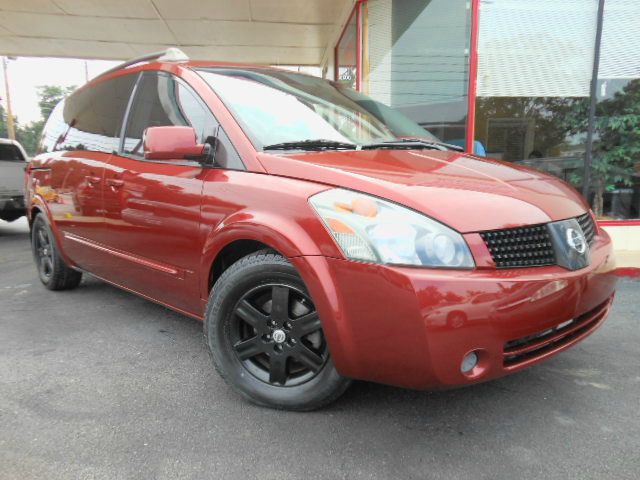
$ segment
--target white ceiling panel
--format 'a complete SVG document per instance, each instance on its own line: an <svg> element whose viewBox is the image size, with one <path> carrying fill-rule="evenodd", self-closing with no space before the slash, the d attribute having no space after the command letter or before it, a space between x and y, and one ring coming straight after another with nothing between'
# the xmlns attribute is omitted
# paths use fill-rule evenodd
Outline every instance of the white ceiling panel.
<svg viewBox="0 0 640 480"><path fill-rule="evenodd" d="M0 55L53 56L105 59L124 59L176 45L193 58L254 63L318 65L331 45L343 19L342 13L351 8L355 0L0 0Z"/></svg>
<svg viewBox="0 0 640 480"><path fill-rule="evenodd" d="M336 13L339 12L345 2L340 0L307 1L285 0L250 0L251 10L251 18L253 21L276 22L298 23L305 24L333 24L336 20Z"/></svg>
<svg viewBox="0 0 640 480"><path fill-rule="evenodd" d="M20 36L44 38L65 38L77 40L91 40L121 42L148 43L171 43L176 41L167 28L163 20L127 19L50 15L33 14L18 12L2 12L0 19L0 26L4 27Z"/></svg>
<svg viewBox="0 0 640 480"><path fill-rule="evenodd" d="M17 56L32 56L34 51L45 52L45 56L80 58L90 58L115 59L130 58L138 54L127 44L70 40L60 40L53 42L47 39L33 38L22 38L0 37L0 50L5 51L11 51L11 54Z"/></svg>
<svg viewBox="0 0 640 480"><path fill-rule="evenodd" d="M55 0L55 4L61 8L66 14L89 17L95 16L101 17L140 18L146 18L157 19L159 16L151 0Z"/></svg>
<svg viewBox="0 0 640 480"><path fill-rule="evenodd" d="M260 46L217 46L213 47L185 47L184 51L193 59L211 60L244 63L244 62L261 64L286 65L314 65L324 52L324 48L303 48Z"/></svg>
<svg viewBox="0 0 640 480"><path fill-rule="evenodd" d="M249 4L249 0L152 0L163 18L168 19L188 19L199 20L203 19L224 20L242 20L246 21L251 20Z"/></svg>
<svg viewBox="0 0 640 480"><path fill-rule="evenodd" d="M168 24L177 37L179 43L186 45L202 45L206 44L223 45L264 45L302 47L320 47L326 45L331 27L324 25L307 25L275 23L246 22L178 20L167 20Z"/></svg>
<svg viewBox="0 0 640 480"><path fill-rule="evenodd" d="M51 0L0 0L0 11L36 12L46 14L63 14L64 12Z"/></svg>

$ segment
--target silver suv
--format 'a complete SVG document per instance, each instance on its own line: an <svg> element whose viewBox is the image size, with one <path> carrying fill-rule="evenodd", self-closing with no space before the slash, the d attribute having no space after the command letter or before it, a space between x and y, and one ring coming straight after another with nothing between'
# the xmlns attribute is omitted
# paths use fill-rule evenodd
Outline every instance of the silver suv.
<svg viewBox="0 0 640 480"><path fill-rule="evenodd" d="M26 209L24 199L24 170L27 163L27 156L21 145L16 141L0 138L0 219L7 221L13 221L26 214Z"/></svg>

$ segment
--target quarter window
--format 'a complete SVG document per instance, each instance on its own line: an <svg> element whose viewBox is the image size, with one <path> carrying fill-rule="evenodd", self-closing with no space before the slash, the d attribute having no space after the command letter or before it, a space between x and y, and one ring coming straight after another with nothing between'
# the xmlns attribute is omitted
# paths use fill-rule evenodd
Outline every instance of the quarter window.
<svg viewBox="0 0 640 480"><path fill-rule="evenodd" d="M64 150L87 151L95 151L109 153L113 152L116 148L122 121L131 92L137 76L133 74L121 76L78 90L65 100L61 101L53 110L44 128L38 153Z"/></svg>

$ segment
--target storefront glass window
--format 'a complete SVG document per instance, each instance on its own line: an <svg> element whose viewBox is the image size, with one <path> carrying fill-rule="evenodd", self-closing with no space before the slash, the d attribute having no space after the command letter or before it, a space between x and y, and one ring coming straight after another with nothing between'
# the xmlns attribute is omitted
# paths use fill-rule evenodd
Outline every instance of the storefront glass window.
<svg viewBox="0 0 640 480"><path fill-rule="evenodd" d="M640 29L637 24L640 13L640 4L635 0L607 0L605 4L601 50L596 96L597 101L594 128L590 198L594 212L600 217L607 219L640 218Z"/></svg>
<svg viewBox="0 0 640 480"><path fill-rule="evenodd" d="M365 12L364 32L363 91L375 99L398 110L443 140L463 145L466 133L470 40L470 2L463 0L370 0L362 5Z"/></svg>
<svg viewBox="0 0 640 480"><path fill-rule="evenodd" d="M335 80L351 88L355 89L357 84L356 80L357 76L357 50L359 47L357 44L357 17L355 8L335 49L336 72L336 76Z"/></svg>
<svg viewBox="0 0 640 480"><path fill-rule="evenodd" d="M475 137L484 147L488 156L534 167L558 176L580 188L582 181L589 106L590 84L592 73L597 12L597 0L538 0L534 3L515 0L482 0L480 6Z"/></svg>

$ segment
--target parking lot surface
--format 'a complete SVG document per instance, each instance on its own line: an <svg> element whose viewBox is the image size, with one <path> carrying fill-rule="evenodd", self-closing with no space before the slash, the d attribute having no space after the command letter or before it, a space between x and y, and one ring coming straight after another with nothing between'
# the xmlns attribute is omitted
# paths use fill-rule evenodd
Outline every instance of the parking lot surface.
<svg viewBox="0 0 640 480"><path fill-rule="evenodd" d="M576 347L538 366L497 381L452 391L417 392L356 381L343 398L324 410L304 414L268 410L243 402L214 372L205 347L200 323L89 277L74 291L55 293L41 287L32 262L26 220L8 224L0 221L0 479L236 478L241 479L423 479L489 478L494 479L638 479L640 470L640 281L621 279L612 314L602 328Z"/></svg>

